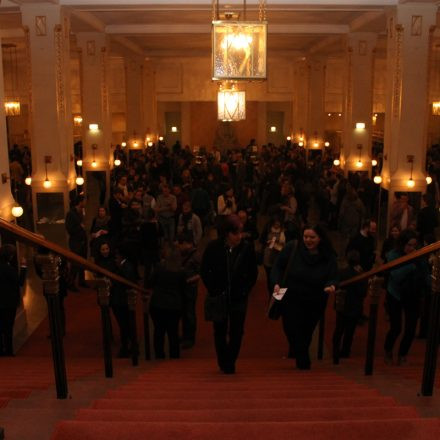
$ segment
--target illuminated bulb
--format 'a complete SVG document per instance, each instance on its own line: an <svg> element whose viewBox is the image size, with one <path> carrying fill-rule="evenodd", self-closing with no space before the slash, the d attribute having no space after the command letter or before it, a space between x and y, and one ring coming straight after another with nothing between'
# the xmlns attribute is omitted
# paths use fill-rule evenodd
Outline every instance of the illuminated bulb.
<svg viewBox="0 0 440 440"><path fill-rule="evenodd" d="M151 138L149 137L146 138L147 143L151 141Z"/></svg>
<svg viewBox="0 0 440 440"><path fill-rule="evenodd" d="M119 159L115 159L114 161L114 165L116 166L120 166L121 164L121 160Z"/></svg>
<svg viewBox="0 0 440 440"><path fill-rule="evenodd" d="M164 138L161 136L160 135L158 139L160 140L158 141L163 141Z"/></svg>
<svg viewBox="0 0 440 440"><path fill-rule="evenodd" d="M91 123L93 124L89 124L89 130L94 132L99 131L99 125L95 123Z"/></svg>
<svg viewBox="0 0 440 440"><path fill-rule="evenodd" d="M331 113L328 113L329 118L331 115Z"/></svg>
<svg viewBox="0 0 440 440"><path fill-rule="evenodd" d="M286 140L287 138L287 141L291 141L291 136L287 136Z"/></svg>
<svg viewBox="0 0 440 440"><path fill-rule="evenodd" d="M78 165L76 166L82 167L83 166L83 162L82 159L78 159L80 160L77 160L76 164Z"/></svg>
<svg viewBox="0 0 440 440"><path fill-rule="evenodd" d="M22 216L24 211L23 212L23 208L19 205L17 204L12 207L11 212L12 215L17 218Z"/></svg>
<svg viewBox="0 0 440 440"><path fill-rule="evenodd" d="M148 147L152 147L153 146L153 142L149 141L151 142L148 142L147 146L148 144Z"/></svg>
<svg viewBox="0 0 440 440"><path fill-rule="evenodd" d="M82 186L84 183L84 178L81 176L77 176L76 179L76 183L78 186Z"/></svg>
<svg viewBox="0 0 440 440"><path fill-rule="evenodd" d="M303 136L300 136L299 139L299 141L303 142L304 140Z"/></svg>
<svg viewBox="0 0 440 440"><path fill-rule="evenodd" d="M426 179L426 181L428 185L432 183L432 178L431 176L427 176Z"/></svg>
<svg viewBox="0 0 440 440"><path fill-rule="evenodd" d="M335 159L333 162L333 163L335 166L339 166L340 164L340 160L339 159Z"/></svg>
<svg viewBox="0 0 440 440"><path fill-rule="evenodd" d="M133 143L133 147L136 148L137 148L139 144L137 143L139 142L135 141Z"/></svg>
<svg viewBox="0 0 440 440"><path fill-rule="evenodd" d="M177 132L178 131L176 126L172 126L171 128L171 132Z"/></svg>
<svg viewBox="0 0 440 440"><path fill-rule="evenodd" d="M121 145L124 149L125 148L127 144L125 143L127 142L122 142Z"/></svg>
<svg viewBox="0 0 440 440"><path fill-rule="evenodd" d="M378 163L376 159L373 159L371 163L373 167L378 165L376 164Z"/></svg>
<svg viewBox="0 0 440 440"><path fill-rule="evenodd" d="M93 162L92 160L91 166L94 168L98 167L97 166L97 164L95 160Z"/></svg>
<svg viewBox="0 0 440 440"><path fill-rule="evenodd" d="M51 188L52 184L52 182L47 178L46 178L43 183L43 187L46 188L46 189Z"/></svg>
<svg viewBox="0 0 440 440"><path fill-rule="evenodd" d="M27 178L26 176L25 183L27 185L31 185L32 181L32 179L29 175Z"/></svg>
<svg viewBox="0 0 440 440"><path fill-rule="evenodd" d="M380 175L376 175L373 179L374 183L376 184L380 184L382 181L382 177Z"/></svg>
<svg viewBox="0 0 440 440"><path fill-rule="evenodd" d="M319 147L319 144L316 140L313 145L316 149L317 148Z"/></svg>
<svg viewBox="0 0 440 440"><path fill-rule="evenodd" d="M274 126L271 126L270 129L271 132L276 132L277 130L278 129Z"/></svg>
<svg viewBox="0 0 440 440"><path fill-rule="evenodd" d="M325 147L329 147L330 145L330 144L327 140L324 144Z"/></svg>
<svg viewBox="0 0 440 440"><path fill-rule="evenodd" d="M340 117L343 115L340 113L337 115Z"/></svg>
<svg viewBox="0 0 440 440"><path fill-rule="evenodd" d="M359 159L356 163L356 167L361 168L363 165L362 161L360 160Z"/></svg>
<svg viewBox="0 0 440 440"><path fill-rule="evenodd" d="M366 126L367 125L363 122L357 122L356 125L356 129L359 130L364 130Z"/></svg>
<svg viewBox="0 0 440 440"><path fill-rule="evenodd" d="M298 145L301 147L305 146L304 145L304 144L301 140L301 143L300 141Z"/></svg>
<svg viewBox="0 0 440 440"><path fill-rule="evenodd" d="M407 183L406 183L408 187L409 188L413 188L415 185L415 181L411 178L409 179L408 179Z"/></svg>

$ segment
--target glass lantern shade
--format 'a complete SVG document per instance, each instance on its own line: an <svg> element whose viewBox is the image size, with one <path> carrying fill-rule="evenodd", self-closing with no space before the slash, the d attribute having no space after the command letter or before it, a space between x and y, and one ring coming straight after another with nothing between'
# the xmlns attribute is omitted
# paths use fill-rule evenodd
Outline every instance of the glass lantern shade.
<svg viewBox="0 0 440 440"><path fill-rule="evenodd" d="M6 101L4 104L6 116L16 116L20 115L21 111L20 101Z"/></svg>
<svg viewBox="0 0 440 440"><path fill-rule="evenodd" d="M227 21L213 21L212 34L212 78L215 80L261 80L266 79L266 58L267 36L267 22Z"/></svg>
<svg viewBox="0 0 440 440"><path fill-rule="evenodd" d="M239 91L233 88L225 88L218 91L218 119L224 121L238 121L246 119L246 114L245 91Z"/></svg>
<svg viewBox="0 0 440 440"><path fill-rule="evenodd" d="M440 101L437 101L432 103L432 114L438 116L440 115Z"/></svg>

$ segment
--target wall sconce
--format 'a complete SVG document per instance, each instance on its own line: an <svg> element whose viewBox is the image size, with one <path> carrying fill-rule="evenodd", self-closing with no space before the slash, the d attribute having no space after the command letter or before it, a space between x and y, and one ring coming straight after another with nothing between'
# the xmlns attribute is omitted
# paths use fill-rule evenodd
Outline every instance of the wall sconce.
<svg viewBox="0 0 440 440"><path fill-rule="evenodd" d="M4 104L6 116L19 116L21 112L21 108L20 103L19 101L8 101L4 103Z"/></svg>
<svg viewBox="0 0 440 440"><path fill-rule="evenodd" d="M355 128L356 126L356 130L365 130L366 124L363 122L357 122Z"/></svg>
<svg viewBox="0 0 440 440"><path fill-rule="evenodd" d="M333 164L333 165L338 166L340 165L340 161L338 158L334 159Z"/></svg>
<svg viewBox="0 0 440 440"><path fill-rule="evenodd" d="M171 128L171 132L176 133L178 132L178 128L176 126L172 126Z"/></svg>
<svg viewBox="0 0 440 440"><path fill-rule="evenodd" d="M374 176L373 180L375 184L379 184L382 183L382 177L379 175L375 175L377 176Z"/></svg>
<svg viewBox="0 0 440 440"><path fill-rule="evenodd" d="M26 177L25 180L25 184L29 186L32 184L32 178L30 175Z"/></svg>
<svg viewBox="0 0 440 440"><path fill-rule="evenodd" d="M431 176L427 175L429 176L426 176L426 181L427 185L430 185L431 184L433 180Z"/></svg>
<svg viewBox="0 0 440 440"><path fill-rule="evenodd" d="M277 131L277 127L275 126L271 126L270 128L270 132L276 132Z"/></svg>
<svg viewBox="0 0 440 440"><path fill-rule="evenodd" d="M330 142L326 141L324 144L325 147L329 147L330 146Z"/></svg>
<svg viewBox="0 0 440 440"><path fill-rule="evenodd" d="M76 183L78 186L82 186L84 183L84 179L82 175L78 175L76 178Z"/></svg>
<svg viewBox="0 0 440 440"><path fill-rule="evenodd" d="M114 165L117 167L121 165L121 160L119 159L115 159L114 161Z"/></svg>
<svg viewBox="0 0 440 440"><path fill-rule="evenodd" d="M163 136L159 136L158 140L161 142L164 140Z"/></svg>
<svg viewBox="0 0 440 440"><path fill-rule="evenodd" d="M95 132L99 131L99 125L96 123L93 123L89 124L89 130L93 132Z"/></svg>
<svg viewBox="0 0 440 440"><path fill-rule="evenodd" d="M53 183L49 180L48 175L47 165L51 163L52 159L52 157L50 156L46 156L44 157L45 169L45 179L43 183L43 187L47 189L51 188L52 184Z"/></svg>
<svg viewBox="0 0 440 440"><path fill-rule="evenodd" d="M373 167L377 166L378 163L376 159L372 159L371 163Z"/></svg>
<svg viewBox="0 0 440 440"><path fill-rule="evenodd" d="M92 144L91 146L93 155L93 159L91 165L94 169L95 168L97 167L97 163L95 157L95 151L98 147L97 144Z"/></svg>
<svg viewBox="0 0 440 440"><path fill-rule="evenodd" d="M414 181L412 176L413 172L413 169L414 155L407 155L407 162L410 163L410 177L407 181L406 184L408 187L409 188L413 188L415 185L415 181Z"/></svg>
<svg viewBox="0 0 440 440"><path fill-rule="evenodd" d="M363 148L362 144L358 144L357 147L357 148L359 151L359 158L357 162L356 163L356 167L361 168L363 166L362 157L361 159L362 153L362 148Z"/></svg>
<svg viewBox="0 0 440 440"><path fill-rule="evenodd" d="M432 114L437 116L440 115L440 101L437 101L432 103Z"/></svg>
<svg viewBox="0 0 440 440"><path fill-rule="evenodd" d="M74 126L78 126L78 127L82 126L83 118L79 115L75 115L77 116L74 116L73 120Z"/></svg>
<svg viewBox="0 0 440 440"><path fill-rule="evenodd" d="M134 148L138 148L139 144L137 140L134 140L132 144Z"/></svg>
<svg viewBox="0 0 440 440"><path fill-rule="evenodd" d="M121 147L124 148L125 148L127 144L124 140L121 144Z"/></svg>
<svg viewBox="0 0 440 440"><path fill-rule="evenodd" d="M291 136L287 136L286 139L287 141L291 141Z"/></svg>
<svg viewBox="0 0 440 440"><path fill-rule="evenodd" d="M11 214L16 218L17 218L22 216L24 211L22 207L16 201L11 209Z"/></svg>

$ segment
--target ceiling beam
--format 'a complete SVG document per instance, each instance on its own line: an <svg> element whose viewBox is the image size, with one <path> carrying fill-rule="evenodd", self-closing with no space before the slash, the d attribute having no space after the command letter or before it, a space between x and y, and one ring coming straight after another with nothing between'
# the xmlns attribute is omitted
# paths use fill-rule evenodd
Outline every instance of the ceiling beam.
<svg viewBox="0 0 440 440"><path fill-rule="evenodd" d="M135 35L158 34L209 34L211 31L211 24L196 25L180 24L165 25L161 24L132 24L128 25L109 25L105 27L105 33L112 35ZM347 34L350 30L349 25L306 24L269 24L268 29L269 34L319 34L323 35L328 34Z"/></svg>

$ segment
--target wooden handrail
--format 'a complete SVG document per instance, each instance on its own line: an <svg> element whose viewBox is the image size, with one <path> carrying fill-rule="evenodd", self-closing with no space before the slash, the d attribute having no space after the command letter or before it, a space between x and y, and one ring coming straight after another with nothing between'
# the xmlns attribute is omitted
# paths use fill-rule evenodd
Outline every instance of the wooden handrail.
<svg viewBox="0 0 440 440"><path fill-rule="evenodd" d="M367 279L382 272L386 271L395 267L413 260L430 253L440 250L440 241L426 246L418 250L404 256L396 259L390 262L384 264L371 270L344 281L339 284L339 287L345 287L356 282L362 281Z"/></svg>
<svg viewBox="0 0 440 440"><path fill-rule="evenodd" d="M41 236L21 227L4 220L0 218L0 228L7 231L15 236L18 241L24 241L34 246L42 246L60 255L92 272L98 273L114 281L124 284L133 289L143 292L147 292L145 289L134 283L99 266L72 252L56 244L45 239Z"/></svg>

